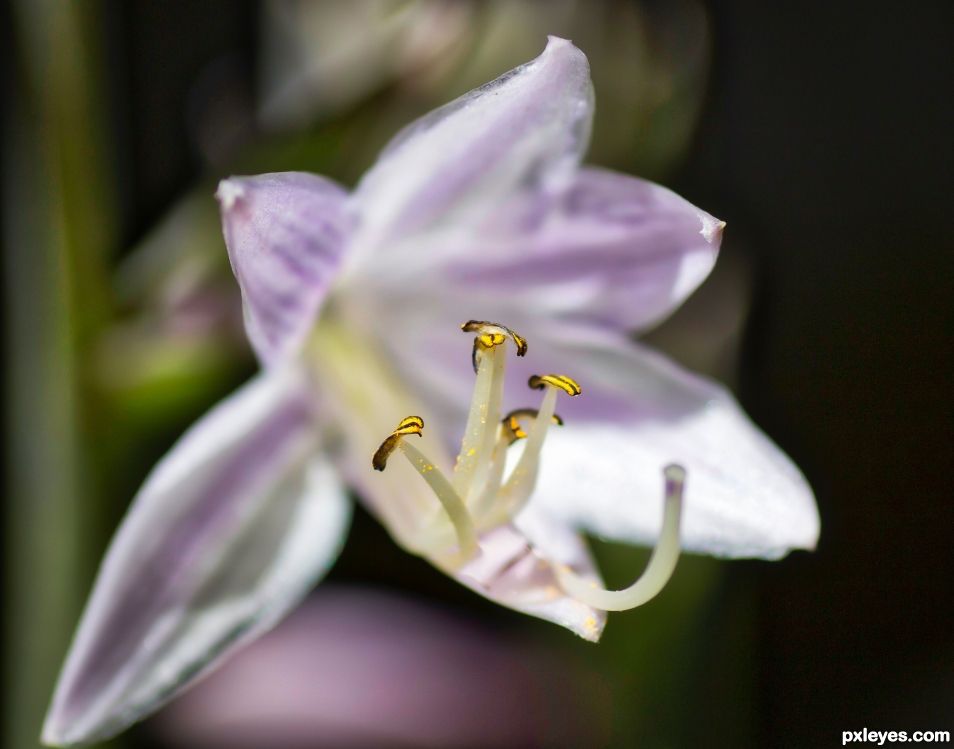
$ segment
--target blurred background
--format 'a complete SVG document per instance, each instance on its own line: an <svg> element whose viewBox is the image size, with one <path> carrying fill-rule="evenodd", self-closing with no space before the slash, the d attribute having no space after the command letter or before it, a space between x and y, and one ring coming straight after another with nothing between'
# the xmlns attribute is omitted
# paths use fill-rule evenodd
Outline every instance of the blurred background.
<svg viewBox="0 0 954 749"><path fill-rule="evenodd" d="M5 451L2 710L4 746L34 748L56 675L104 547L145 472L189 423L253 372L212 195L217 180L230 174L297 169L318 172L352 185L400 125L539 53L548 33L570 37L591 59L598 109L589 161L660 181L729 223L715 274L682 310L648 338L676 359L729 383L751 415L803 468L818 496L824 525L819 549L772 564L685 557L668 589L644 609L613 616L600 646L488 603L398 549L369 517L359 513L345 551L325 584L284 624L155 717L109 744L116 747L546 747L833 746L845 730L954 730L954 499L951 492L954 199L953 3L914 3L606 2L85 2L13 0L2 5L3 107L2 156ZM647 553L594 541L610 581L625 582Z"/></svg>

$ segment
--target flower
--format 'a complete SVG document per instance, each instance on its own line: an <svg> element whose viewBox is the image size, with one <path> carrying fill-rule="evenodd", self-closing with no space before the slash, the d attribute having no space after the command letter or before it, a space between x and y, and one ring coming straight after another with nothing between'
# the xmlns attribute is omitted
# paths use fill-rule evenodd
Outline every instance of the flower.
<svg viewBox="0 0 954 749"><path fill-rule="evenodd" d="M811 491L796 468L746 417L725 389L686 372L628 337L660 321L703 281L715 261L723 224L662 187L613 172L580 167L592 116L592 91L586 57L568 41L552 37L541 56L420 119L398 134L351 194L323 177L294 172L224 180L217 191L230 260L242 293L247 334L263 371L193 426L147 478L109 549L59 682L43 733L47 744L72 744L108 737L144 716L237 648L271 628L321 578L338 554L350 518L349 485L399 544L428 558L477 592L502 604L558 623L591 640L599 639L606 610L634 603L587 592L600 582L579 531L632 542L661 540L649 587L665 583L677 547L722 556L780 557L793 548L814 548L819 522ZM575 390L564 378L542 376L544 418L517 412L510 433L528 433L521 461L527 481L502 504L500 490L485 493L495 511L482 518L474 509L504 461L492 458L498 429L481 429L463 406L477 367L472 411L491 413L526 393L511 386L539 372L571 372L587 389L586 397L564 399L566 427L548 430L558 389ZM368 460L382 444L398 450L427 423L426 455L373 472ZM460 471L437 491L443 510L429 490L439 474L414 468L450 465L446 447L467 423ZM667 509L661 536L658 502L660 471L674 459L689 473L685 515L678 529L682 473L676 468L667 473ZM514 327L477 323L465 327L477 340L472 361L453 325L479 315ZM501 351L529 339L533 354L515 359L505 388Z"/></svg>
<svg viewBox="0 0 954 749"><path fill-rule="evenodd" d="M492 627L394 591L326 583L273 630L234 656L220 669L166 709L154 726L166 746L211 749L303 749L307 747L570 747L610 745L612 682L593 667L534 637Z"/></svg>

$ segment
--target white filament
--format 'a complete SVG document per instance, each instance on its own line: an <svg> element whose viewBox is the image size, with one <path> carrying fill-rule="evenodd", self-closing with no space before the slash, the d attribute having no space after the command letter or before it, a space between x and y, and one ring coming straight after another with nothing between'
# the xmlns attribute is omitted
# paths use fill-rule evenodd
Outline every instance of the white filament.
<svg viewBox="0 0 954 749"><path fill-rule="evenodd" d="M553 419L559 388L547 385L539 410L528 433L524 450L512 472L498 494L496 514L513 517L524 507L532 494L539 472L541 451L550 425Z"/></svg>
<svg viewBox="0 0 954 749"><path fill-rule="evenodd" d="M499 493L507 460L507 452L510 445L510 441L504 429L498 426L497 435L489 465L485 471L486 479L480 492L474 504L474 513L481 527L488 527L492 525L494 519L489 513L493 508Z"/></svg>
<svg viewBox="0 0 954 749"><path fill-rule="evenodd" d="M475 556L479 549L474 523L464 503L444 474L419 450L403 438L399 443L399 448L411 464L424 479L437 497L454 528L458 542L461 561Z"/></svg>
<svg viewBox="0 0 954 749"><path fill-rule="evenodd" d="M663 523L660 537L644 572L634 584L623 590L612 591L601 588L595 583L581 577L565 566L556 567L557 578L564 591L584 604L606 611L621 611L641 606L656 596L664 587L674 571L680 552L679 532L685 471L679 466L672 465L665 468L666 488Z"/></svg>
<svg viewBox="0 0 954 749"><path fill-rule="evenodd" d="M506 357L506 351L502 350L494 354L492 380L487 412L487 419L481 437L481 443L478 449L478 460L465 501L469 507L473 507L479 499L490 478L500 427Z"/></svg>
<svg viewBox="0 0 954 749"><path fill-rule="evenodd" d="M505 363L505 354L498 351L498 345L487 349L482 349L479 354L478 371L467 421L459 455L454 469L453 486L458 495L470 504L470 498L476 494L475 489L485 482L487 469L491 459L500 413Z"/></svg>

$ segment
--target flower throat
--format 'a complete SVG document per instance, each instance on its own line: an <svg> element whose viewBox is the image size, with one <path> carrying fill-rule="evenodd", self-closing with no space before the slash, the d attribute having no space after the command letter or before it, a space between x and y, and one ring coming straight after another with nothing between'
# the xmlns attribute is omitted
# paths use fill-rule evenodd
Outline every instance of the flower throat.
<svg viewBox="0 0 954 749"><path fill-rule="evenodd" d="M444 474L439 465L406 438L423 435L424 421L420 416L407 416L383 441L372 457L372 468L384 472L393 453L399 450L433 493L454 530L454 542L439 549L433 540L439 537L422 524L414 546L443 565L458 570L481 553L480 534L511 522L530 501L538 476L543 445L550 427L564 422L555 412L558 396L579 397L583 389L569 376L557 374L534 375L529 378L528 387L543 391L538 409L522 408L501 416L506 355L509 340L519 357L527 355L528 341L511 329L497 323L472 320L460 326L465 333L474 333L471 357L476 376L471 403L460 449L451 474ZM685 472L680 466L670 465L664 469L665 487L664 515L661 534L644 574L634 584L622 590L607 590L562 564L554 568L563 593L595 608L607 611L631 609L647 602L662 590L674 570L680 551L679 532ZM521 440L524 448L509 474L505 477L508 449Z"/></svg>

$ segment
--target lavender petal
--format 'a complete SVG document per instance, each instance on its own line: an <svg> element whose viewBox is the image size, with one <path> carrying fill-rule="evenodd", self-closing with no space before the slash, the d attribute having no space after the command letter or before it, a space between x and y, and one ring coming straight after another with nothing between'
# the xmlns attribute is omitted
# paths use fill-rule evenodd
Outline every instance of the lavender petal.
<svg viewBox="0 0 954 749"><path fill-rule="evenodd" d="M233 177L220 183L217 193L221 208L223 229L232 267L241 288L246 328L250 342L263 365L281 363L296 353L303 344L332 282L338 272L351 230L351 220L345 207L346 192L328 179L305 173L287 172L245 177Z"/></svg>
<svg viewBox="0 0 954 749"><path fill-rule="evenodd" d="M351 508L334 469L315 453L315 428L301 377L290 370L260 376L218 406L187 432L154 470L135 499L107 553L59 681L44 728L44 742L53 745L72 745L107 738L154 710L203 673L219 664L233 649L263 633L281 618L327 570L339 551Z"/></svg>
<svg viewBox="0 0 954 749"><path fill-rule="evenodd" d="M541 56L466 94L409 125L394 138L359 184L353 202L363 221L358 245L380 247L385 241L415 233L440 223L453 225L482 214L519 189L549 189L572 176L588 143L592 113L592 88L586 56L568 41L551 36Z"/></svg>
<svg viewBox="0 0 954 749"><path fill-rule="evenodd" d="M653 546L661 526L661 475L665 465L678 462L687 472L681 544L685 550L724 557L780 558L793 549L814 549L821 525L812 490L794 463L753 424L726 389L680 368L658 354L621 338L613 348L564 346L556 361L583 383L584 395L560 406L566 425L547 439L534 503L556 519L606 538ZM586 399L592 399L596 412L591 412Z"/></svg>
<svg viewBox="0 0 954 749"><path fill-rule="evenodd" d="M628 331L651 328L675 310L705 279L716 262L724 224L671 191L652 182L600 169L581 169L567 189L558 195L536 195L514 202L480 233L480 251L465 251L445 270L451 287L479 294L518 295L524 308L540 311L552 318L590 324L597 327Z"/></svg>
<svg viewBox="0 0 954 749"><path fill-rule="evenodd" d="M458 581L491 601L523 613L555 623L568 629L583 638L594 642L599 640L606 622L606 612L594 609L564 594L559 587L554 568L557 563L571 566L578 574L588 577L597 585L602 585L602 581L582 538L567 525L544 513L528 512L519 527L513 524L504 525L482 534L480 539L481 555L453 574Z"/></svg>
<svg viewBox="0 0 954 749"><path fill-rule="evenodd" d="M514 198L478 226L456 233L434 233L416 238L389 254L380 253L374 266L362 271L369 282L379 288L378 303L392 306L396 315L408 315L408 300L430 300L437 314L452 319L494 312L501 319L544 318L600 331L633 331L652 327L676 309L705 279L716 261L724 224L664 187L633 177L597 169L581 169L563 191L557 193L529 192Z"/></svg>

